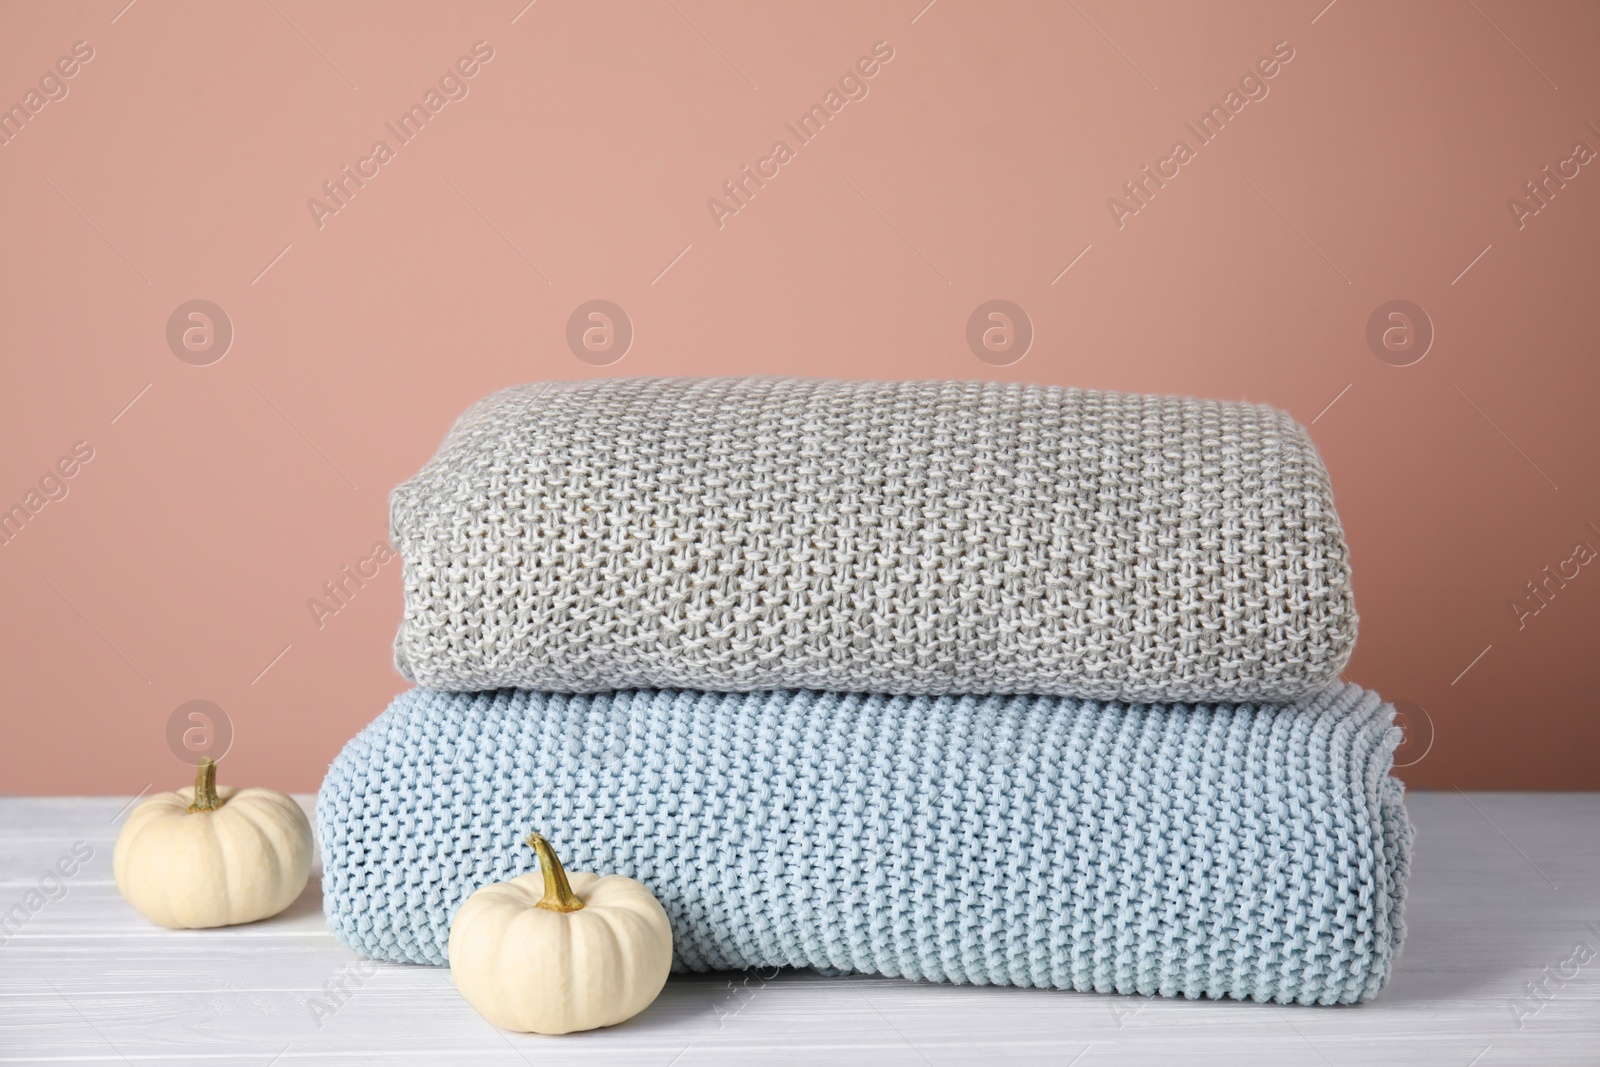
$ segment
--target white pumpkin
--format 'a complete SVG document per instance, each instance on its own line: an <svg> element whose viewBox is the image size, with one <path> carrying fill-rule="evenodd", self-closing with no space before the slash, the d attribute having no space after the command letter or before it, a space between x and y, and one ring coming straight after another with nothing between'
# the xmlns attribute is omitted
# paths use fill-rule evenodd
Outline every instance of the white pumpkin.
<svg viewBox="0 0 1600 1067"><path fill-rule="evenodd" d="M216 763L202 757L193 787L152 796L134 809L120 831L114 852L114 877L120 893L148 920L169 928L206 928L253 922L280 913L298 898L308 881L312 849L311 827L301 807L286 794L264 789L216 788Z"/></svg>
<svg viewBox="0 0 1600 1067"><path fill-rule="evenodd" d="M538 855L543 877L529 873L507 882L487 885L474 892L453 917L449 942L449 963L457 988L478 1011L495 1024L513 1031L561 1034L616 1024L636 1015L653 1001L665 984L672 961L672 931L664 909L644 885L624 876L573 872L569 878L545 837L534 833L526 841Z"/></svg>

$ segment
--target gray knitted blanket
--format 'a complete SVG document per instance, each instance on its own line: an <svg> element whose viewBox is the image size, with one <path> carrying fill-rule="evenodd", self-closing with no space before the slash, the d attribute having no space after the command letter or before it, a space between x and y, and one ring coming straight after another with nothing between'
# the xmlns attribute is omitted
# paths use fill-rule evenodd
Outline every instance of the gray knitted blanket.
<svg viewBox="0 0 1600 1067"><path fill-rule="evenodd" d="M1285 413L1263 406L995 383L732 379L608 379L520 386L492 394L462 415L433 460L392 494L392 540L404 560L405 612L394 650L401 674L433 689L465 691L513 687L566 693L660 686L725 691L802 688L894 694L1023 693L1137 701L1296 701L1334 680L1349 658L1357 634L1347 553L1327 474L1304 430Z"/></svg>

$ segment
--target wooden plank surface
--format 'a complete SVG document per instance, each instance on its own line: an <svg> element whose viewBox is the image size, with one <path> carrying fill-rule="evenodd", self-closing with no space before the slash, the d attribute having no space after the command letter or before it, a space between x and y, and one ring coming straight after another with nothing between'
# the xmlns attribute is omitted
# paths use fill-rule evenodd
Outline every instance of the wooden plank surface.
<svg viewBox="0 0 1600 1067"><path fill-rule="evenodd" d="M979 1057L1005 1063L1084 1067L1107 1064L1438 1065L1444 1067L1539 1064L1600 1065L1600 794L1435 794L1407 798L1419 834L1404 953L1387 991L1371 1005L1340 1009L1286 1008L1233 1002L1196 1002L767 972L675 977L646 1013L615 1029L561 1038L506 1034L485 1022L455 992L446 969L364 962L339 944L323 926L317 876L289 912L260 924L214 931L170 932L149 926L118 896L111 878L111 850L129 798L0 798L0 913L43 889L51 898L0 944L0 1063L261 1064L658 1064L967 1064ZM46 880L46 871L75 848L94 853L61 888Z"/></svg>

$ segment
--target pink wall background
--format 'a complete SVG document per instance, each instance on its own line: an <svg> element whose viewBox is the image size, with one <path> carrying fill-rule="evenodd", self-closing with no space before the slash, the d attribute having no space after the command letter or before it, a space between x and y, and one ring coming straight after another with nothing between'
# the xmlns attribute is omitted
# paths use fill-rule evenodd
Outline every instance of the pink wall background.
<svg viewBox="0 0 1600 1067"><path fill-rule="evenodd" d="M1600 788L1600 564L1600 500L1596 282L1600 275L1600 166L1578 158L1600 147L1600 6L1580 2L982 3L960 0L761 5L685 0L419 5L114 1L0 6L0 105L22 104L0 147L1 508L40 504L0 547L5 732L0 779L4 792L129 793L188 780L167 732L178 707L210 700L232 726L224 780L311 791L339 747L403 688L388 654L400 607L398 563L362 562L386 536L386 492L425 460L465 404L509 382L599 375L795 373L874 378L995 378L1273 402L1308 424L1332 471L1354 555L1362 638L1348 676L1406 703L1405 778L1425 788ZM621 360L596 367L568 349L568 316L593 298L620 305L636 334ZM1035 336L1021 361L995 367L968 348L968 316L996 297L1020 306ZM1432 346L1379 359L1366 339L1369 316L1391 299L1414 301L1432 324ZM222 308L234 334L224 356L168 345L168 318L197 298ZM880 42L893 51L808 144L786 130ZM783 139L794 156L720 227L707 201ZM1119 227L1108 201L1182 139L1196 152ZM1280 61L1209 145L1188 130L1277 45ZM307 205L381 139L394 151L334 214ZM446 81L423 131L404 144L387 129L480 42L473 76ZM346 566L378 572L333 614L310 607Z"/></svg>

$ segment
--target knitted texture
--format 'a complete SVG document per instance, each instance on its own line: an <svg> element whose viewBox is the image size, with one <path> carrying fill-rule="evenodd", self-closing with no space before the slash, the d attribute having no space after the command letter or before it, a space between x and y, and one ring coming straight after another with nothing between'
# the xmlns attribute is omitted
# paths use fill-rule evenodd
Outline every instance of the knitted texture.
<svg viewBox="0 0 1600 1067"><path fill-rule="evenodd" d="M760 379L618 379L508 388L480 402L460 419L435 458L391 496L392 540L403 558L405 611L394 649L401 674L429 688L468 691L507 687L570 692L661 686L733 691L793 688L902 694L1025 693L1146 701L1295 701L1333 681L1348 660L1357 634L1346 549L1326 473L1306 433L1287 414L1262 406L976 382L881 382Z"/></svg>
<svg viewBox="0 0 1600 1067"><path fill-rule="evenodd" d="M317 798L329 927L356 952L384 959L445 965L451 916L474 889L536 869L523 840L535 828L551 837L570 869L631 875L652 888L673 923L676 971L791 966L960 982L1325 1004L1367 1000L1383 986L1403 939L1402 906L1412 837L1398 781L1387 774L1398 735L1389 706L1355 686L1337 683L1297 706L1134 706L1045 697L886 697L786 691L738 695L649 689L597 695L408 692L344 748Z"/></svg>

